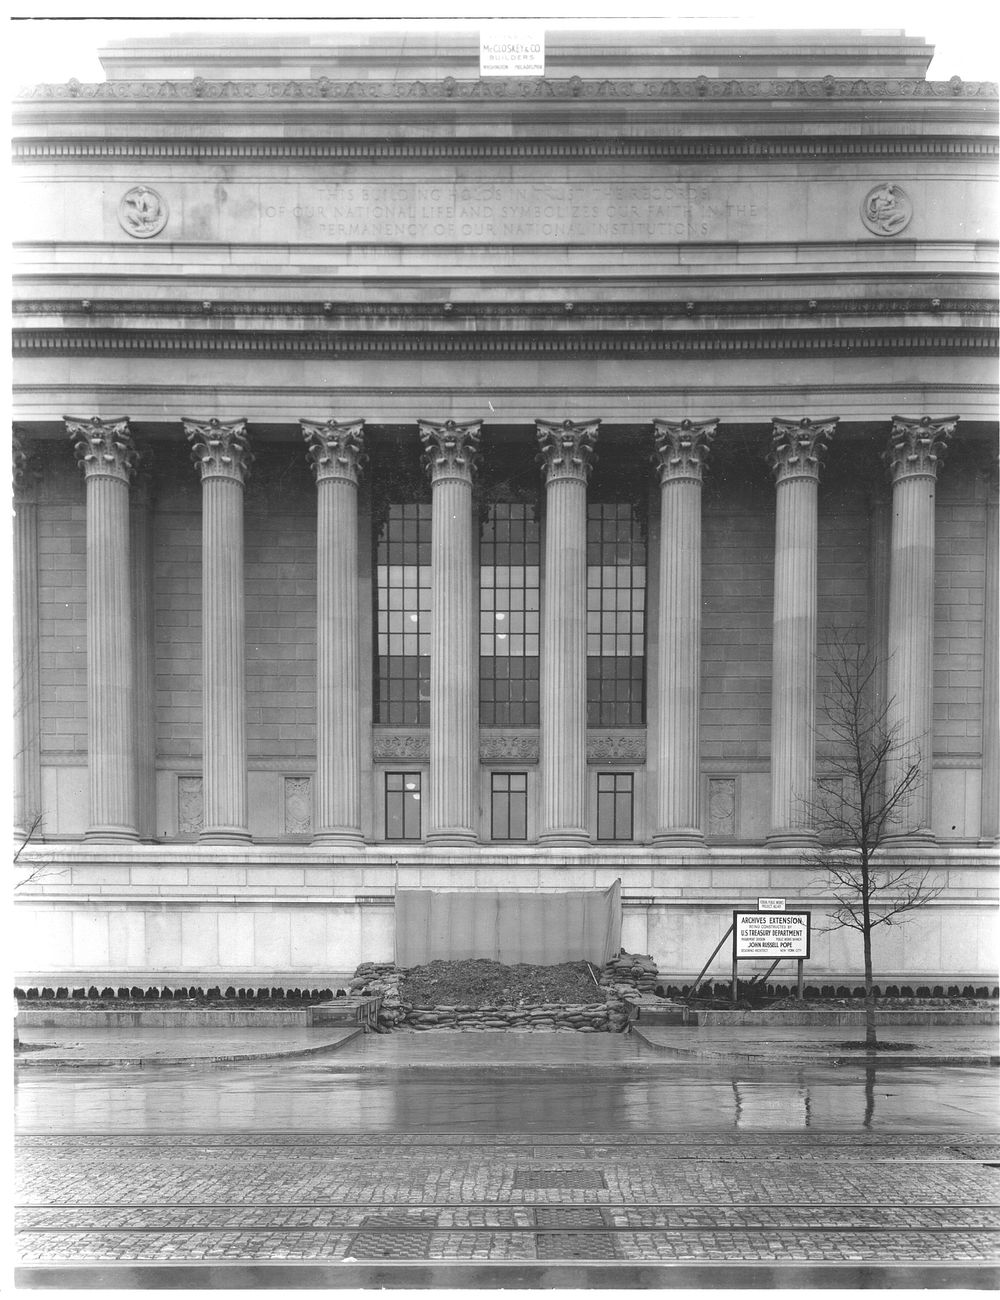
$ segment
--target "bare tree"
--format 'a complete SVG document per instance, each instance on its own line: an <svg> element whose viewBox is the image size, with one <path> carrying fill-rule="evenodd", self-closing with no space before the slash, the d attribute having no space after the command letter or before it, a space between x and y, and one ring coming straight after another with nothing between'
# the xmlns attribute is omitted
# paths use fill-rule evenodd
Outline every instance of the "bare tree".
<svg viewBox="0 0 1000 1300"><path fill-rule="evenodd" d="M891 719L892 702L878 693L879 660L862 638L849 633L830 636L826 648L827 688L819 710L826 738L834 747L809 803L810 817L822 843L815 859L829 881L836 903L825 929L853 928L863 936L866 1048L877 1048L873 985L872 932L877 926L898 923L900 917L941 894L943 886L931 880L928 869L878 857L879 850L923 780L919 751Z"/></svg>

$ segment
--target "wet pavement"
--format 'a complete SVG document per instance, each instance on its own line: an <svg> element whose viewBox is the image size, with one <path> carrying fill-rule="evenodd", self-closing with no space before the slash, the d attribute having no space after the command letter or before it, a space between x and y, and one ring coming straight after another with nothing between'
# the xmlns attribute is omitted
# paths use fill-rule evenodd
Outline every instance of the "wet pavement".
<svg viewBox="0 0 1000 1300"><path fill-rule="evenodd" d="M1000 1152L994 1068L908 1067L681 1059L655 1052L635 1036L432 1032L357 1037L329 1055L218 1066L25 1071L17 1082L19 1285L92 1287L515 1286L996 1286Z"/></svg>
<svg viewBox="0 0 1000 1300"><path fill-rule="evenodd" d="M19 1029L20 1043L30 1049L18 1057L18 1065L33 1068L58 1064L64 1066L157 1066L180 1062L231 1062L310 1055L333 1051L361 1033L358 1028L332 1029L301 1027L220 1029L216 1028L169 1029L101 1028L61 1028L40 1027Z"/></svg>

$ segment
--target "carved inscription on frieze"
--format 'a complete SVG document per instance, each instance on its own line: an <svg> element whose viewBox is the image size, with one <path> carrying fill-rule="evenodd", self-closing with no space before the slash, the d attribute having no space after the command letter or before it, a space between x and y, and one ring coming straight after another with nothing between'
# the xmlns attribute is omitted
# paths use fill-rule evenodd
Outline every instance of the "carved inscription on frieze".
<svg viewBox="0 0 1000 1300"><path fill-rule="evenodd" d="M319 185L283 198L275 187L263 191L260 204L261 232L266 236L277 228L292 228L311 239L338 241L360 239L495 242L599 240L604 241L674 241L712 239L747 233L766 219L762 190L744 198L718 185L642 181L618 184L442 183L438 185L413 182Z"/></svg>

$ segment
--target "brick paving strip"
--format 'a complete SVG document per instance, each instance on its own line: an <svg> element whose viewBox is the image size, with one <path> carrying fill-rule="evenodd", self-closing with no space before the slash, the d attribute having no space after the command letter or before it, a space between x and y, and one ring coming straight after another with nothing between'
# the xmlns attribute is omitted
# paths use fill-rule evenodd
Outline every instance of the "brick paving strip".
<svg viewBox="0 0 1000 1300"><path fill-rule="evenodd" d="M995 1286L1000 1279L1000 1140L984 1134L949 1134L641 1135L254 1134L216 1135L32 1135L18 1140L17 1281L22 1286L153 1287L271 1286L487 1285L662 1286Z"/></svg>

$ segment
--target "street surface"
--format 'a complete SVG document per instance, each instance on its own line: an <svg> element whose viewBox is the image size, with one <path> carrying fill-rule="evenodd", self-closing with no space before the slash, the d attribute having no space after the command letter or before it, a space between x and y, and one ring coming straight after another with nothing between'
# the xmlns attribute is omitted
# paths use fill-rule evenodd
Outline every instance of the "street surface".
<svg viewBox="0 0 1000 1300"><path fill-rule="evenodd" d="M18 1241L23 1285L357 1286L404 1271L408 1285L537 1285L543 1261L548 1285L591 1285L612 1266L621 1286L714 1285L995 1286L1000 1160L995 1070L985 1067L743 1066L665 1061L629 1035L400 1034L360 1038L328 1056L228 1067L25 1071L16 1089L19 1142Z"/></svg>

